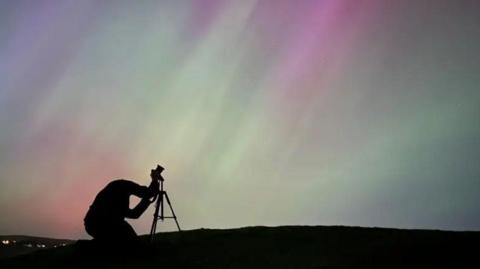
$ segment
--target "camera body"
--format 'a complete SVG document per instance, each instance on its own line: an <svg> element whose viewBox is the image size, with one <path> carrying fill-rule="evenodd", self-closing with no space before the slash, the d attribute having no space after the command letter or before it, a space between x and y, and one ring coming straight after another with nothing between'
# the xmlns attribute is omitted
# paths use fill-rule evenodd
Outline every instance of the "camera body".
<svg viewBox="0 0 480 269"><path fill-rule="evenodd" d="M161 174L164 170L165 169L161 166L159 165L158 164L156 168L151 170L151 176L153 180L164 181L164 179L161 175Z"/></svg>
<svg viewBox="0 0 480 269"><path fill-rule="evenodd" d="M160 173L164 171L164 167L163 167L159 165L157 165L156 169L153 171Z"/></svg>

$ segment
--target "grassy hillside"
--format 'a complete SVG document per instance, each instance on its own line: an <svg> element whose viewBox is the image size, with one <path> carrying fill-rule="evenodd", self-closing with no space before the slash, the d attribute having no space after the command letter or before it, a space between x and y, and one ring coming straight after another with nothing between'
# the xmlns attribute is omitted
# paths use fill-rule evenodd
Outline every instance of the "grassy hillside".
<svg viewBox="0 0 480 269"><path fill-rule="evenodd" d="M143 249L141 253L122 253L118 250L109 251L93 245L89 241L60 248L45 250L13 258L0 260L0 268L81 268L95 266L114 268L138 268L142 267L157 268L356 268L360 267L381 268L431 268L436 267L467 268L475 268L480 265L476 255L480 236L480 232L456 232L347 227L301 226L286 226L284 227L252 227L224 230L203 229L179 232L157 234L152 245Z"/></svg>

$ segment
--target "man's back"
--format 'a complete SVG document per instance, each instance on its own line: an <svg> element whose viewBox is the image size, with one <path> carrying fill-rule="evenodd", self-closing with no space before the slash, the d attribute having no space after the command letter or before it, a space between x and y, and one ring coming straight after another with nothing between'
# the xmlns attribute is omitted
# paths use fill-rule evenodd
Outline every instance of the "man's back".
<svg viewBox="0 0 480 269"><path fill-rule="evenodd" d="M137 195L140 193L145 192L147 188L139 185L131 181L120 179L111 182L102 190L98 193L87 214L86 218L93 218L109 222L114 221L119 221L124 219L129 209L129 198L131 194Z"/></svg>

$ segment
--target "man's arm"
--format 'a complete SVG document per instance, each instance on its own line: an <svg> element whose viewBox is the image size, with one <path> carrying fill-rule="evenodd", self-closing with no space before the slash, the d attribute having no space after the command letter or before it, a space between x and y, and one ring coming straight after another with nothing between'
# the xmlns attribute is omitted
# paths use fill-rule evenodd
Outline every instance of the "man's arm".
<svg viewBox="0 0 480 269"><path fill-rule="evenodd" d="M132 209L129 209L126 214L126 218L138 219L146 210L151 203L150 199L158 194L158 183L152 180L152 181L149 187L142 186L132 182L131 190L131 194L136 196L142 198L140 202Z"/></svg>
<svg viewBox="0 0 480 269"><path fill-rule="evenodd" d="M149 198L143 198L133 209L129 209L127 212L126 217L132 219L138 219L146 210L150 204L150 202Z"/></svg>
<svg viewBox="0 0 480 269"><path fill-rule="evenodd" d="M130 185L129 187L129 191L131 194L136 196L140 198L147 198L149 199L155 196L158 192L158 183L153 181L152 181L148 187L139 185L133 182L129 181Z"/></svg>

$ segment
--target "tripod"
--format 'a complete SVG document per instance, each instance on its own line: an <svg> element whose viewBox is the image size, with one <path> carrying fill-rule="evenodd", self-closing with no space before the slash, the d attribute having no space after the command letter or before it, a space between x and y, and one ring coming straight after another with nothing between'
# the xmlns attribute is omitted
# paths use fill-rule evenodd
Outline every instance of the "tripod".
<svg viewBox="0 0 480 269"><path fill-rule="evenodd" d="M150 233L150 240L153 240L153 236L155 233L158 220L162 221L163 223L164 219L171 218L175 220L176 225L178 229L178 231L181 231L177 218L175 214L169 198L167 193L163 188L163 178L161 178L160 181L160 187L159 194L157 194L152 202L155 202L155 198L156 199L156 203L155 208L153 221ZM165 216L164 213L164 198L168 204L169 207L172 214L171 216Z"/></svg>

